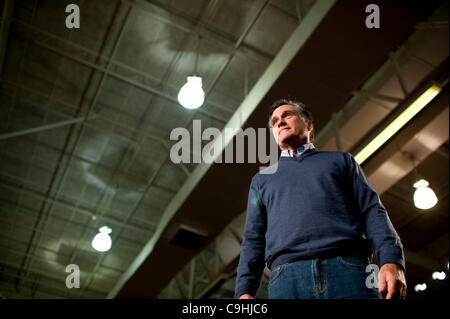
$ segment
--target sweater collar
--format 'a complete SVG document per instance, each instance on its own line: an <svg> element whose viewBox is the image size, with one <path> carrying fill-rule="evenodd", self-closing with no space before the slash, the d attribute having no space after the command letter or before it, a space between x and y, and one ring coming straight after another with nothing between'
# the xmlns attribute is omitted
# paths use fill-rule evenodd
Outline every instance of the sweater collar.
<svg viewBox="0 0 450 319"><path fill-rule="evenodd" d="M315 149L313 143L306 143L297 149L297 156L295 157L298 157L306 151L310 149ZM280 156L283 157L294 157L294 155L292 151L290 150L283 150Z"/></svg>

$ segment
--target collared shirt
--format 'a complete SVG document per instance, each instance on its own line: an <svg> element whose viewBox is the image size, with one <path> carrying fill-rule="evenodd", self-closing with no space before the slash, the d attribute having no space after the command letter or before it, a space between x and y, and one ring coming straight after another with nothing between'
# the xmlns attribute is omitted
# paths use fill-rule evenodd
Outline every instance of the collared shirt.
<svg viewBox="0 0 450 319"><path fill-rule="evenodd" d="M304 152L307 150L315 148L313 144L314 143L306 143L297 149L297 156L295 157L298 157ZM293 151L291 150L283 150L281 153L281 157L294 157Z"/></svg>

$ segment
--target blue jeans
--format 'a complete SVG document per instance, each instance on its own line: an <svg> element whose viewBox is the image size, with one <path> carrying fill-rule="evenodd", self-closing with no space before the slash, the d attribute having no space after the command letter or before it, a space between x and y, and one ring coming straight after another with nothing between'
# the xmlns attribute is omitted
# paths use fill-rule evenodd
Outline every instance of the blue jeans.
<svg viewBox="0 0 450 319"><path fill-rule="evenodd" d="M366 288L366 279L370 274L365 272L366 267L369 263L369 259L361 256L339 256L330 258L318 258L305 260L301 260L281 265L274 268L271 273L268 290L269 298L274 299L338 299L345 298L368 299L378 299L383 298L376 288Z"/></svg>

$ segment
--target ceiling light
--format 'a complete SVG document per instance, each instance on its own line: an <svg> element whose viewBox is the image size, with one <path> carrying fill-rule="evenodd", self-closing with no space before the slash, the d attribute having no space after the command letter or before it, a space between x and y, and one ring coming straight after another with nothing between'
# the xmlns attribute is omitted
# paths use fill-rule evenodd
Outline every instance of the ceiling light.
<svg viewBox="0 0 450 319"><path fill-rule="evenodd" d="M447 277L446 276L445 272L441 271L435 271L437 272L433 272L432 277L435 280L443 280Z"/></svg>
<svg viewBox="0 0 450 319"><path fill-rule="evenodd" d="M378 149L398 131L408 122L431 101L442 89L436 85L432 85L409 106L397 117L368 144L355 156L355 159L360 165Z"/></svg>
<svg viewBox="0 0 450 319"><path fill-rule="evenodd" d="M425 291L427 289L427 285L424 283L420 284L417 284L414 288L415 291L417 292L421 291Z"/></svg>
<svg viewBox="0 0 450 319"><path fill-rule="evenodd" d="M202 86L202 78L195 76L187 76L187 83L183 85L178 94L178 100L183 107L190 109L194 109L198 108L203 104L205 95Z"/></svg>
<svg viewBox="0 0 450 319"><path fill-rule="evenodd" d="M414 186L412 187L416 188L416 190L413 197L415 206L420 209L429 209L435 206L438 201L437 197L432 189L428 187L429 184L427 180L421 179L412 185Z"/></svg>
<svg viewBox="0 0 450 319"><path fill-rule="evenodd" d="M100 252L104 252L109 250L111 248L112 242L110 235L109 234L113 231L108 226L104 226L100 228L99 227L99 232L93 239L91 244L94 249Z"/></svg>

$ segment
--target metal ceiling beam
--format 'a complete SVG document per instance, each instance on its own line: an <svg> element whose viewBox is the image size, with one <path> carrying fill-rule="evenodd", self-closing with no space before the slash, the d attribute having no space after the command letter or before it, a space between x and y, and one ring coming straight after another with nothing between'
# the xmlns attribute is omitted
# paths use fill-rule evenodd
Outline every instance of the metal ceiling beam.
<svg viewBox="0 0 450 319"><path fill-rule="evenodd" d="M366 98L378 104L390 112L392 108L388 108L380 103L378 99L398 104L404 100L401 98L379 94L378 91L382 85L388 81L391 77L395 75L395 71L391 61L387 60L366 82L361 89L355 90L352 92L352 96L342 109L335 114L333 119L330 119L318 133L315 139L315 144L320 148L335 136L335 126L341 128L357 113L365 106L365 102L360 99L362 98ZM404 44L393 53L397 55L400 50L404 50ZM341 149L344 151L348 151L348 149Z"/></svg>
<svg viewBox="0 0 450 319"><path fill-rule="evenodd" d="M429 21L431 22L426 21L417 23L415 27L417 29L444 29L449 27L449 21L445 20L447 21Z"/></svg>
<svg viewBox="0 0 450 319"><path fill-rule="evenodd" d="M247 26L233 47L232 50L227 59L223 64L208 88L207 92L205 94L205 99L207 99L211 93L214 88L217 84L224 73L226 69L231 62L232 58L235 56L238 51L239 47L241 47L246 37L250 31L269 4L271 0L265 0L261 6L257 10L256 14Z"/></svg>
<svg viewBox="0 0 450 319"><path fill-rule="evenodd" d="M43 285L47 287L57 291L61 292L60 298L66 290L60 288L64 287L64 283L61 279L61 277L54 277L49 274L50 273L45 273L41 271L35 270L33 270L33 275L38 275L47 280L53 282L58 282L61 284L57 286L54 286L49 284L45 284ZM0 265L3 264L10 266L9 267L18 269L19 266L13 263L6 261L2 261L1 260ZM105 291L94 289L90 289L90 291L99 295L104 295L108 292L105 289ZM20 279L29 282L34 280L27 278L25 278L21 277ZM16 253L12 250L8 250L12 253ZM48 262L48 260L41 260L44 262ZM1 250L5 247L0 247ZM18 278L16 274L15 276L13 277ZM70 291L72 289L66 289ZM75 294L75 291L71 291L74 292Z"/></svg>
<svg viewBox="0 0 450 319"><path fill-rule="evenodd" d="M237 40L227 34L216 29L205 23L197 21L179 12L175 13L168 8L160 4L149 1L139 1L121 0L151 15L155 19L172 26L186 33L192 33L203 38L207 41L214 45L218 44L227 49L233 48ZM236 52L236 55L260 64L266 65L275 58L270 54L262 51L248 44L245 44L241 46L245 51L241 51ZM161 10L166 13L175 17L175 19L169 19L164 17L156 12L151 10L151 8ZM195 26L199 23L199 27ZM195 31L191 29L195 27Z"/></svg>
<svg viewBox="0 0 450 319"><path fill-rule="evenodd" d="M400 85L404 96L408 96L409 92L400 66L399 65L397 55L396 53L390 52L389 57L393 65Z"/></svg>
<svg viewBox="0 0 450 319"><path fill-rule="evenodd" d="M315 143L319 148L326 144L334 135L334 126L343 127L349 119L349 117L357 113L366 104L359 98L364 97L369 99L373 102L381 106L391 112L392 107L387 107L378 101L378 99L399 104L404 99L377 93L382 84L386 83L388 79L396 74L396 71L391 61L387 60L369 79L363 86L361 89L353 91L353 95L351 98L341 110L337 112L334 121L330 120L318 133L315 139ZM409 47L409 43L405 42L396 50L390 53L390 55L399 56L401 51L403 51L407 53L409 57L418 61L431 70L434 70L437 66L421 57L415 55ZM344 150L348 151L351 146Z"/></svg>
<svg viewBox="0 0 450 319"><path fill-rule="evenodd" d="M29 157L29 162L27 163L34 163L36 154L36 146L34 145L31 147L27 148L27 154ZM18 207L21 206L22 201L24 197L23 193L21 192L20 192L15 206L13 210L11 210L11 214L16 215L18 211ZM24 170L25 174L24 175L24 179L28 181L31 171L32 164L28 164ZM32 234L35 232L33 231L30 233ZM12 230L15 231L14 227ZM6 153L3 153L3 157L4 155ZM31 152L31 157L30 155Z"/></svg>
<svg viewBox="0 0 450 319"><path fill-rule="evenodd" d="M444 157L448 160L449 158L449 148L444 144L440 146L436 151L436 153L437 153Z"/></svg>
<svg viewBox="0 0 450 319"><path fill-rule="evenodd" d="M335 141L337 149L337 150L342 151L343 149L340 134L339 128L339 124L337 118L337 113L333 113L332 116L331 120L333 124L334 136Z"/></svg>
<svg viewBox="0 0 450 319"><path fill-rule="evenodd" d="M104 169L108 171L113 171L114 168L103 163L94 161L75 154L74 157L78 161L86 163L90 165L94 165ZM134 143L137 141L135 140L113 132L107 131L97 126L91 124L85 123L86 126L115 136L126 140ZM36 143L36 145L55 152L61 152L61 149L41 142L38 140L30 139L30 142ZM138 176L130 174L131 173L121 172L120 175L127 178L131 181L135 183L139 183L137 180ZM145 137L152 139L159 143L163 144L166 149L169 150L168 148L161 138L150 136L152 135L145 134ZM158 184L154 184L153 186L158 189L160 189L170 193L174 193L174 190L170 189ZM69 117L68 115L50 110L46 110L60 116ZM120 127L132 131L135 129L124 126L122 127L120 123L116 124ZM135 217L133 217L140 221L145 223L148 221ZM104 120L112 124L116 123L113 121L108 121L108 119ZM69 152L64 152L64 155L70 156ZM63 164L60 166L64 167L68 164ZM189 172L187 170L186 174Z"/></svg>
<svg viewBox="0 0 450 319"><path fill-rule="evenodd" d="M81 125L75 140L71 153L67 162L69 163L63 171L62 175L56 188L56 193L54 196L55 200L59 195L64 184L67 174L67 169L70 164L77 149L80 144L81 138L84 132L85 126ZM89 116L97 102L98 97L107 75L108 71L111 66L111 61L109 60L106 67L106 72L102 73L100 81L96 87L95 92L86 112L87 116ZM126 15L122 22L118 35L114 41L110 58L114 58L118 48L119 43L123 36L131 9L130 7L127 7ZM111 33L111 29L118 13L120 9L120 3L118 3L116 7L110 22L106 31L106 34L102 44L103 48ZM81 243L81 239L85 236L89 226L89 220L83 231L83 235L77 243L69 261L72 263L79 250L79 246ZM102 215L99 210L106 196L106 192L104 190L95 210L96 217ZM120 161L120 163L116 168L112 176L115 176L115 173L121 164L125 154L124 152ZM50 207L47 211L46 220L51 214L53 207ZM32 266L33 259L31 259L27 268ZM48 224L48 223L44 221L44 232ZM42 238L40 235L39 237L37 246L39 245ZM88 287L86 286L82 291L83 293ZM106 183L109 184L110 180ZM102 260L103 254L100 259Z"/></svg>
<svg viewBox="0 0 450 319"><path fill-rule="evenodd" d="M240 223L239 218L245 217L245 211L241 216L231 223L216 237L215 241L201 252L199 253L198 257L204 269L203 275L198 275L195 279L197 284L201 284L202 288L195 295L195 299L207 298L209 296L213 293L222 288L225 283L233 277L234 268L236 267L239 256L240 249L239 249L242 236L236 229L236 224ZM163 291L159 294L158 298L164 298L168 295L171 296L170 290L174 283L175 279L172 279ZM210 248L214 249L213 256L214 254L215 264L210 268L205 256L211 255ZM183 278L183 274L187 273L190 266L188 263L174 278L177 277ZM263 282L268 280L268 273L264 271ZM229 247L236 247L235 252L230 254ZM226 258L224 259L221 258L221 253ZM219 246L227 248L221 250Z"/></svg>
<svg viewBox="0 0 450 319"><path fill-rule="evenodd" d="M34 231L44 234L43 230L38 229L34 227L21 224L14 223L7 219L0 218L3 225L10 225L16 227L22 228L27 230ZM142 245L142 243L137 241L131 240L125 237L119 238L128 244L133 247L136 247L136 245ZM61 240L61 236L49 231L45 231L45 236L51 237L56 239ZM32 214L38 213L34 210L27 208L23 206L19 206L18 209L24 211L28 212ZM4 210L0 207L0 215L4 214L6 215L9 213ZM55 219L60 220L67 223L67 220L60 217L54 217ZM72 225L73 224L81 227L85 225L78 223L72 221ZM98 227L92 226L92 232L96 232L97 228ZM27 217L32 217L31 215ZM39 247L42 248L43 246Z"/></svg>
<svg viewBox="0 0 450 319"><path fill-rule="evenodd" d="M302 10L300 6L301 2L301 0L294 0L295 2L297 18L297 19L300 23L303 17L303 13Z"/></svg>
<svg viewBox="0 0 450 319"><path fill-rule="evenodd" d="M181 56L189 40L189 37L187 37L180 46L179 51L172 60L169 66L163 75L160 81L160 85L167 80L174 68L178 60ZM147 184L146 189L143 194L150 188L154 180L159 173L163 166L166 162L167 156L161 163L155 172L152 176ZM144 195L137 201L137 203L133 209L126 215L125 221L128 221L136 211L139 206L142 202ZM217 5L217 1L208 2L208 6L202 16L209 14L209 9L213 9ZM148 110L147 110L141 120L137 126L138 128L142 126L145 115ZM87 282L87 287L88 287L94 276L90 275ZM100 263L102 259L100 259L95 267L94 272L95 272ZM119 229L119 236L123 230L124 229ZM164 147L167 144L162 143ZM134 7L130 6L130 10Z"/></svg>
<svg viewBox="0 0 450 319"><path fill-rule="evenodd" d="M114 171L114 167L108 165L104 163L85 158L80 155L74 155L74 157L77 161L101 168L109 172ZM56 153L63 151L57 147L50 145L28 137L24 137L25 139L39 147L43 148L47 151L52 151ZM129 172L120 172L120 176L127 179L127 180L136 184L142 183L138 179L140 177ZM175 191L164 186L156 183L153 186L157 189L159 189L172 194L176 192ZM47 162L47 159L37 156L36 158L42 162ZM141 222L148 223L148 221L137 217L133 217ZM62 153L68 157L70 153L66 151ZM120 137L117 133L110 133L113 135ZM5 154L12 154L6 149ZM18 158L17 154L14 154L13 157ZM61 164L62 167L64 167L68 164ZM95 128L95 126L87 126L91 128ZM130 139L124 138L128 141L132 141ZM23 181L28 179L17 179ZM4 173L0 169L0 174ZM31 163L35 161L34 160L29 162Z"/></svg>
<svg viewBox="0 0 450 319"><path fill-rule="evenodd" d="M180 162L180 163L176 165L174 164L178 169L179 167L188 178L191 174L191 173L183 162ZM161 143L168 153L169 151L170 153L170 145L167 143L169 142L161 141Z"/></svg>
<svg viewBox="0 0 450 319"><path fill-rule="evenodd" d="M54 260L51 260L47 258L44 258L39 255L33 255L32 257L37 259L43 263L48 263L65 267L66 266L59 263ZM11 253L21 256L25 255L25 253L16 249L4 245L0 245L0 250L4 250ZM68 257L67 255L63 255L59 252L54 251L45 247L40 247L38 248L53 254L58 257ZM122 270L104 265L101 265L102 268L109 271L113 271L119 274L122 273ZM16 241L16 239L10 238L1 234L0 233L0 237L6 238L7 240ZM111 277L100 274L98 274L99 277L107 279L112 279ZM15 268L20 266L16 264L12 264ZM1 260L0 264L6 262L6 260ZM25 241L22 245L26 245ZM37 271L34 268L33 272ZM56 278L61 279L58 277L51 277ZM29 253L26 255L31 256Z"/></svg>
<svg viewBox="0 0 450 319"><path fill-rule="evenodd" d="M181 296L184 300L185 299L187 298L187 295L184 289L184 285L182 280L181 275L179 275L175 277L175 280Z"/></svg>
<svg viewBox="0 0 450 319"><path fill-rule="evenodd" d="M243 42L244 39L251 29L251 28L255 23L269 3L269 0L266 0L258 9L254 17L247 26L236 44L234 45L233 50L221 68L212 82L205 95L206 100L212 90L223 74L226 68L230 62L234 55L236 51ZM184 127L189 126L189 124L195 116L197 109ZM197 25L193 31L200 25L201 20L200 18ZM209 6L217 4L217 2L212 2ZM177 55L176 59L180 56ZM167 156L166 159L167 162Z"/></svg>
<svg viewBox="0 0 450 319"><path fill-rule="evenodd" d="M3 13L0 30L0 79L2 79L3 69L5 59L7 43L8 43L9 29L13 12L14 4L14 0L5 0L3 8Z"/></svg>
<svg viewBox="0 0 450 319"><path fill-rule="evenodd" d="M381 195L398 181L409 173L413 168L412 163L409 158L404 155L405 153L414 154L415 158L420 161L427 157L430 153L439 148L444 142L448 140L448 84L443 84L448 82L448 71L445 69L449 58L430 74L414 92L403 101L403 106L407 103L411 103L422 91L426 89L437 80L442 82L441 86L446 86L442 92L420 113L407 125L388 141L385 144L381 150L373 155L364 165L365 172L371 184L377 191ZM407 224L416 217L412 216L400 224L399 228L403 228ZM411 262L418 263L415 254L408 251L408 255L412 256ZM387 125L388 121L393 119L386 118L385 124L376 128L378 131ZM425 260L423 263L432 264ZM366 136L364 144L368 141ZM395 195L391 190L389 193Z"/></svg>
<svg viewBox="0 0 450 319"><path fill-rule="evenodd" d="M32 43L37 46L55 53L61 56L78 63L100 72L101 74L110 76L123 82L147 92L156 95L169 101L178 104L179 103L176 97L165 93L160 90L138 82L120 74L113 71L105 68L98 65L84 60L74 56L68 53L58 50L51 46L35 40L31 39ZM211 112L204 109L198 109L197 111L201 114L208 116L222 123L226 123L226 119ZM210 102L206 101L206 105Z"/></svg>
<svg viewBox="0 0 450 319"><path fill-rule="evenodd" d="M89 118L88 118L84 116L71 119L50 124L46 124L41 126L22 130L13 132L11 132L0 134L0 140L4 140L15 137L22 136L29 134L37 133L43 131L61 127L82 122L95 119L99 116L94 114L94 115L89 116Z"/></svg>
<svg viewBox="0 0 450 319"><path fill-rule="evenodd" d="M355 95L362 95L364 96L371 97L383 100L390 102L398 103L402 101L403 101L403 99L398 97L390 96L385 95L374 92L372 92L368 90L360 89L362 90L356 90L352 93Z"/></svg>
<svg viewBox="0 0 450 319"><path fill-rule="evenodd" d="M156 168L155 172L150 178L144 191L143 190L143 194L134 206L134 208L129 212L124 221L126 223L127 223L135 212L142 202L147 192L152 185L154 180L158 174L161 168L165 163L167 159L163 161L162 161L158 167ZM97 268L101 262L102 258L101 258L97 264L95 268ZM118 236L121 236L120 235L123 230L123 228L119 230ZM88 286L93 277L91 276L88 280ZM113 246L111 247L114 247L114 243L113 241Z"/></svg>
<svg viewBox="0 0 450 319"><path fill-rule="evenodd" d="M65 101L55 98L43 93L38 91L21 85L10 81L4 80L3 83L28 92L36 95L45 99L46 101L60 104L71 109L75 112L78 107ZM107 118L103 115L98 113L94 115L99 119L107 123L130 132L131 133L136 133L136 127L130 127L126 125L122 122ZM111 134L115 136L128 141L129 142L138 143L137 139L119 134L112 131L106 130L92 123L86 122L85 121L84 125L104 133ZM63 117L72 118L71 116L61 112L46 108L36 104L32 101L26 101L35 107L39 108L45 111L56 114ZM144 137L159 143L166 143L166 140L160 137L152 135L150 133L141 131L138 133L144 136ZM28 99L25 96L24 99Z"/></svg>
<svg viewBox="0 0 450 319"><path fill-rule="evenodd" d="M304 44L334 4L335 1L318 1L310 10L304 19L289 38L281 49L278 54L254 86L225 127L241 128L245 122L293 58ZM119 292L128 280L151 253L154 247L168 224L178 210L212 164L200 163L175 196L162 215L160 222L155 233L141 252L130 266L116 285L108 295L108 298L114 298ZM226 145L232 137L228 137L224 144Z"/></svg>
<svg viewBox="0 0 450 319"><path fill-rule="evenodd" d="M228 66L236 52L242 44L245 38L250 31L253 26L262 14L265 9L269 4L270 0L265 0L258 8L256 14L247 26L242 34L239 38L236 44L234 44L233 49L229 56L221 68L212 82L205 95L206 100L221 77L224 73L227 66ZM201 111L197 109L184 127L190 126L189 124L195 116L196 112ZM197 25L193 28L192 33L198 28L201 23L202 19L199 19ZM208 7L212 7L218 4L216 2L210 2ZM141 199L136 206L136 210L142 199ZM134 213L134 209L130 215ZM176 59L180 56L178 55L175 59ZM188 178L191 173L189 172ZM167 156L165 160L167 162Z"/></svg>
<svg viewBox="0 0 450 319"><path fill-rule="evenodd" d="M57 54L103 73L104 72L118 79L134 86L135 82L145 88L137 87L146 90L145 87L154 90L149 92L165 98L169 95L158 95L164 93L160 90L152 88L145 84L145 79L154 82L161 82L160 78L156 78L150 74L134 68L127 65L114 59L111 59L98 53L73 42L40 29L35 26L26 23L20 20L14 19L13 18L12 23L25 28L30 32L33 31L47 38L43 41L31 40L32 43L43 48L51 51ZM103 63L94 64L85 59L80 58L74 55L55 48L56 47L43 43L49 40L55 40L81 52L83 54L91 55L96 60L110 62L111 66L110 70L100 67ZM213 101L206 101L206 105L210 105L228 113L232 113L232 110ZM176 91L180 89L167 82L163 82L162 85ZM118 71L113 73L112 69L125 70L128 74L128 76L122 76ZM133 80L133 78L142 77L142 83ZM211 112L201 109L201 111L210 116L211 116ZM178 106L178 100L169 96L173 102L175 102ZM222 118L218 120L225 122ZM127 82L128 80L132 82Z"/></svg>
<svg viewBox="0 0 450 319"><path fill-rule="evenodd" d="M222 233L223 234L228 232L231 236L222 236L221 240L222 240L221 246L225 247L229 250L227 254L228 259L224 260L224 264L221 270L215 274L215 277L211 279L206 287L196 297L197 299L204 298L220 288L231 278L232 278L238 263L240 254L240 249L242 241L242 230L244 229L243 224L246 219L241 217L245 215L245 210L234 222L228 225ZM262 283L269 281L270 273L266 267L262 275ZM230 241L237 243L233 245Z"/></svg>
<svg viewBox="0 0 450 319"><path fill-rule="evenodd" d="M96 219L103 220L107 223L141 232L148 233L146 234L154 232L148 228L156 228L156 225L146 226L139 226L124 222L120 220L113 217L109 217L104 215L98 216L93 212L87 208L77 207L61 199L52 199L47 197L43 194L29 188L14 186L5 182L0 180L0 186L16 191L21 192L29 196L34 197L40 200L47 202L51 202L56 205L66 208L80 214L90 217L96 217ZM0 174L5 175L2 171ZM149 223L147 220L147 224Z"/></svg>
<svg viewBox="0 0 450 319"><path fill-rule="evenodd" d="M195 281L197 284L200 283L199 287L203 285L214 287L217 283L223 277L218 274L225 276L228 274L223 274L220 270L217 263L216 267L210 267L208 264L206 255L210 254L209 250L213 244L215 249L214 256L217 256L216 261L219 261L220 255L219 257L218 245L216 245L222 236L218 235L216 238L216 242L209 246L199 253L198 258L200 260L203 270L202 274L196 276ZM165 289L159 294L159 298L163 298L164 292L165 291L167 292L173 284L174 280L173 278ZM182 277L189 264L175 276L180 276ZM202 295L196 294L193 297L198 300ZM201 291L205 291L205 287L202 288Z"/></svg>

